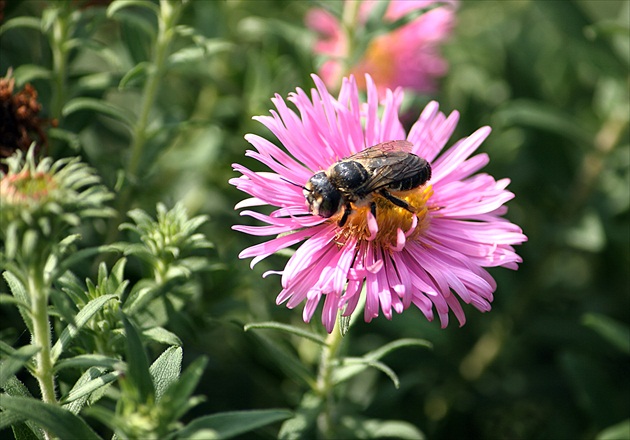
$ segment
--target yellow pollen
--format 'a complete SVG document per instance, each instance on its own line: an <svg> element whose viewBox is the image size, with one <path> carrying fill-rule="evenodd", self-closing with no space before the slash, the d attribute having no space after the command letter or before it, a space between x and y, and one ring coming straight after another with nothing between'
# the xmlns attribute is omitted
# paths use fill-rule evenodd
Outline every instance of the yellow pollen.
<svg viewBox="0 0 630 440"><path fill-rule="evenodd" d="M405 240L413 240L428 228L430 219L428 215L429 208L426 203L433 193L431 185L426 186L403 192L392 192L392 195L408 203L414 212L413 213L406 209L395 205L377 193L373 194L373 200L376 205L376 221L378 225L378 231L373 242L384 249L396 248L398 239L398 228L407 236ZM363 203L359 206L352 205L352 212L345 223L340 229L335 240L337 244L342 245L349 239L354 237L360 240L369 240L372 234L368 226L368 214L370 210L370 203ZM331 218L331 221L338 222L343 214L342 212ZM414 229L410 232L414 224L413 218L414 214L418 218Z"/></svg>

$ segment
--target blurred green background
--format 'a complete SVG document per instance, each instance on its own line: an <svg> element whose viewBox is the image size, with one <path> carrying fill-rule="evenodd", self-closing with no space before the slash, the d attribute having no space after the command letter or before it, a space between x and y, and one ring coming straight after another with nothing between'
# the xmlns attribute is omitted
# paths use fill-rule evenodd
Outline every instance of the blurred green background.
<svg viewBox="0 0 630 440"><path fill-rule="evenodd" d="M415 117L430 98L439 100L443 112L457 110L462 114L453 141L487 124L494 130L481 149L492 158L486 170L497 178L509 177L516 198L508 203L508 219L521 226L530 241L516 249L524 261L519 270L491 269L498 284L492 311L484 315L467 306L467 325L442 329L413 308L395 317L356 325L349 336L347 352L358 355L401 337L427 338L435 349L404 348L383 359L402 378L399 390L378 370L366 371L348 385L347 404L371 418L407 420L433 439L590 439L630 417L630 255L629 38L630 7L627 1L462 1L453 37L442 49L450 67L437 95L409 99L408 110ZM317 4L305 1L258 0L254 1L190 1L180 21L205 36L205 53L175 41L180 58L166 73L150 119L159 132L150 142L132 204L154 214L156 203L183 200L191 213L211 216L202 230L217 247L212 257L222 268L204 274L199 291L193 292L167 326L184 340L185 364L205 353L211 360L197 393L208 398L195 414L238 409L295 407L305 390L301 384L287 377L255 333L242 331L244 322L274 320L302 326L300 311L275 306L275 296L281 289L278 277L260 278L263 272L284 267L285 256L272 256L252 269L236 256L244 248L263 240L230 230L233 224L246 222L232 207L245 196L228 184L235 161L260 171L262 165L244 157L246 132L274 138L250 117L268 113L274 92L284 96L297 87L310 89L316 62L310 51L313 36L302 25L305 12ZM15 77L30 82L37 88L45 116L59 118L59 127L77 135L69 141L52 136L50 154L55 157L79 155L98 171L107 185L114 189L129 143L129 134L116 119L84 111L62 117L53 102L51 83L31 65L51 66L50 47L38 31L16 28L1 35L0 73L13 66ZM152 22L139 11L139 22L113 22L86 8L77 33L91 36L98 44L73 51L68 67L69 96L95 97L136 111L140 100L139 88L117 89L120 80L132 67L149 56L150 37L139 24ZM316 346L279 334L266 333L296 352L311 369L318 362ZM8 2L5 6L5 20L17 16L41 16L47 1ZM0 318L3 338L19 338L21 322L9 308L2 308ZM103 239L103 225L96 224L86 241ZM256 432L260 438L273 438L278 426ZM94 267L84 267L82 277L91 275ZM310 326L322 330L317 317Z"/></svg>

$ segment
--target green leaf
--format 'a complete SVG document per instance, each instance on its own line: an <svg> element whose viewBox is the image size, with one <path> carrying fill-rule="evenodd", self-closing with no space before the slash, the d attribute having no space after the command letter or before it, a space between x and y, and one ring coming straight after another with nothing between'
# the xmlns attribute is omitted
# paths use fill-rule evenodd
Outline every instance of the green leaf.
<svg viewBox="0 0 630 440"><path fill-rule="evenodd" d="M60 438L65 439L70 439L95 440L102 439L89 426L82 418L58 406L46 403L33 398L21 397L17 397L2 395L2 405L6 411L23 416L25 419L30 420Z"/></svg>
<svg viewBox="0 0 630 440"><path fill-rule="evenodd" d="M100 388L116 380L121 374L121 372L111 372L103 374L102 369L93 367L86 371L65 398L61 399L60 402L65 405L80 399L85 402L91 393ZM76 411L70 411L77 413L83 405L83 402Z"/></svg>
<svg viewBox="0 0 630 440"><path fill-rule="evenodd" d="M281 409L269 409L267 410L257 410L226 412L211 415L199 418L193 421L178 433L177 438L188 439L192 438L217 439L227 439L253 430L281 420L287 419L292 416L292 411Z"/></svg>
<svg viewBox="0 0 630 440"><path fill-rule="evenodd" d="M311 393L306 393L302 398L300 404L293 417L283 423L278 436L280 440L297 440L305 438L314 438L313 430L318 416L322 413L322 407L323 403L321 398Z"/></svg>
<svg viewBox="0 0 630 440"><path fill-rule="evenodd" d="M250 323L245 325L243 330L248 331L252 329L265 329L278 330L301 337L308 339L317 343L325 346L326 342L325 338L307 330L294 326L271 321L268 322Z"/></svg>
<svg viewBox="0 0 630 440"><path fill-rule="evenodd" d="M183 351L181 347L177 346L172 346L168 348L154 361L149 370L155 387L155 391L156 401L159 401L167 388L173 383L177 381L180 375L183 355Z"/></svg>
<svg viewBox="0 0 630 440"><path fill-rule="evenodd" d="M40 351L39 347L31 345L26 345L14 351L5 359L0 364L0 387L4 387L5 383L27 363L29 362L36 353Z"/></svg>
<svg viewBox="0 0 630 440"><path fill-rule="evenodd" d="M407 338L391 342L358 358L344 358L343 363L333 371L333 379L335 383L340 383L349 379L360 373L369 367L378 369L387 375L392 381L397 389L399 386L399 379L393 370L378 360L391 352L402 347L417 346L428 348L432 347L431 342L421 339L415 339Z"/></svg>
<svg viewBox="0 0 630 440"><path fill-rule="evenodd" d="M119 121L131 128L136 122L134 114L128 110L117 105L95 98L80 97L69 100L62 109L62 115L66 117L78 111L94 111L103 114Z"/></svg>
<svg viewBox="0 0 630 440"><path fill-rule="evenodd" d="M123 364L122 360L98 354L88 354L84 355L80 355L70 358L63 359L57 362L54 369L56 372L68 368L81 368L79 369L94 367L103 367L111 370L115 369L117 364Z"/></svg>
<svg viewBox="0 0 630 440"><path fill-rule="evenodd" d="M630 419L627 419L619 423L609 427L598 433L595 439L598 440L609 440L630 439Z"/></svg>
<svg viewBox="0 0 630 440"><path fill-rule="evenodd" d="M14 376L12 376L3 384L1 388L3 388L6 393L10 396L27 397L32 397L29 391L23 383L18 379Z"/></svg>
<svg viewBox="0 0 630 440"><path fill-rule="evenodd" d="M0 430L11 427L15 440L45 440L43 432L36 426L32 423L23 422L24 418L18 415L11 413L4 412L0 414Z"/></svg>
<svg viewBox="0 0 630 440"><path fill-rule="evenodd" d="M13 430L15 438L29 440L35 439L40 440L44 440L43 434L37 425L30 421L25 421L27 418L21 415L4 411L0 413L0 430L7 428L11 426ZM32 398L32 396L24 384L13 375L8 380L2 387L7 395L21 397Z"/></svg>
<svg viewBox="0 0 630 440"><path fill-rule="evenodd" d="M41 23L39 19L35 17L19 16L6 21L0 28L0 35L1 35L9 30L19 28L27 28L34 29L40 31L42 30Z"/></svg>
<svg viewBox="0 0 630 440"><path fill-rule="evenodd" d="M315 380L311 371L292 353L272 339L266 337L255 332L254 336L263 347L264 351L271 360L286 374L291 378L297 380L310 387L315 387Z"/></svg>
<svg viewBox="0 0 630 440"><path fill-rule="evenodd" d="M63 291L53 290L50 295L50 299L53 306L51 313L55 314L59 316L69 325L76 325L75 320L75 316L78 311L77 305L73 303L68 294Z"/></svg>
<svg viewBox="0 0 630 440"><path fill-rule="evenodd" d="M138 393L139 402L147 402L149 398L155 395L155 391L149 370L149 363L138 331L125 314L121 312L121 314L125 330L126 340L126 353L129 379L135 386Z"/></svg>
<svg viewBox="0 0 630 440"><path fill-rule="evenodd" d="M129 85L134 83L147 76L147 72L151 64L147 62L142 62L137 64L132 68L126 72L119 82L118 87L119 90L124 90Z"/></svg>
<svg viewBox="0 0 630 440"><path fill-rule="evenodd" d="M11 292L16 299L21 303L30 305L31 301L23 283L19 278L10 271L7 270L3 272L3 276L10 289ZM22 307L18 304L18 309L23 320L32 335L32 320L30 314L30 307Z"/></svg>
<svg viewBox="0 0 630 440"><path fill-rule="evenodd" d="M148 339L163 344L177 346L181 346L182 343L179 337L175 334L167 330L162 327L153 327L153 328L143 331L143 336Z"/></svg>
<svg viewBox="0 0 630 440"><path fill-rule="evenodd" d="M207 364L207 358L203 357L199 357L183 372L179 380L173 382L164 390L161 401L162 402L167 414L170 414L173 421L179 420L192 406L190 401L194 401L195 405L201 401L195 401L191 397L200 379Z"/></svg>
<svg viewBox="0 0 630 440"><path fill-rule="evenodd" d="M341 424L347 432L343 433L352 438L371 439L393 438L408 440L422 440L426 438L422 432L416 427L410 423L402 421L389 420L366 419L355 417L347 417L341 418Z"/></svg>
<svg viewBox="0 0 630 440"><path fill-rule="evenodd" d="M78 334L81 329L108 301L119 298L115 295L111 294L112 295L106 295L93 299L84 306L75 317L75 321L76 325L68 325L62 332L59 338L51 350L51 356L54 362L57 360L74 337Z"/></svg>
<svg viewBox="0 0 630 440"><path fill-rule="evenodd" d="M12 426L13 433L16 440L46 440L44 434L35 426L33 431L28 424L21 423Z"/></svg>
<svg viewBox="0 0 630 440"><path fill-rule="evenodd" d="M0 305L5 304L12 304L30 311L30 305L13 296L6 294L0 294Z"/></svg>
<svg viewBox="0 0 630 440"><path fill-rule="evenodd" d="M51 78L52 72L48 69L38 65L28 64L24 64L14 69L13 76L15 79L17 87L23 87L27 83L37 79L46 79L46 80Z"/></svg>
<svg viewBox="0 0 630 440"><path fill-rule="evenodd" d="M342 365L334 369L333 374L333 383L338 384L351 378L357 375L369 367L371 367L379 370L386 374L392 381L397 389L399 388L400 382L397 376L393 370L385 364L376 360L363 357L358 358L344 358Z"/></svg>
<svg viewBox="0 0 630 440"><path fill-rule="evenodd" d="M395 350L403 347L416 346L427 348L432 348L432 343L426 340L422 339L404 338L386 344L381 347L366 354L362 357L374 360L380 359L389 353Z"/></svg>
<svg viewBox="0 0 630 440"><path fill-rule="evenodd" d="M48 130L48 134L50 138L55 139L62 141L68 145L72 149L75 154L81 150L81 142L79 136L75 133L69 130L64 129L57 127L50 127Z"/></svg>
<svg viewBox="0 0 630 440"><path fill-rule="evenodd" d="M124 8L133 7L145 8L157 14L159 11L159 7L155 4L151 2L144 0L120 0L110 3L107 9L106 13L107 17L111 18L115 13Z"/></svg>
<svg viewBox="0 0 630 440"><path fill-rule="evenodd" d="M591 328L601 336L608 342L625 354L630 354L630 329L626 326L606 316L597 314L590 313L585 315L582 320L583 324Z"/></svg>

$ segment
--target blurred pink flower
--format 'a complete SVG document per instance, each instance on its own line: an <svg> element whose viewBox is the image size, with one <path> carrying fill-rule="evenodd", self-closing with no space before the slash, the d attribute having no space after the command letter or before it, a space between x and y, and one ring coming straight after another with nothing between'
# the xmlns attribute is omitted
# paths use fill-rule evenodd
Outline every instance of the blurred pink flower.
<svg viewBox="0 0 630 440"><path fill-rule="evenodd" d="M514 197L506 188L510 179L497 180L485 173L474 174L490 161L485 153L471 156L491 131L489 127L481 128L440 154L457 125L458 113L454 112L447 117L439 111L437 102L429 103L409 132L405 133L398 116L404 93L387 89L383 102L379 104L377 89L370 76L366 74L367 102L361 103L355 77L344 78L338 99L330 95L321 79L313 74L316 87L309 95L299 88L287 98L297 109L296 113L278 94L272 100L276 108L270 115L255 117L276 136L283 148L257 135L248 134L245 139L256 148L245 153L270 168L271 172L254 172L239 164L232 165L242 175L229 182L252 196L237 204L236 209L270 205L278 208L268 215L247 209L240 213L267 224L263 226L235 225L234 229L251 235L276 237L243 250L239 258L253 257L252 266L273 253L303 241L282 272L268 272L281 274L282 290L276 300L292 309L304 301L303 320L309 322L323 297L322 324L331 332L339 309L346 317L354 312L364 287L366 297L364 317L368 322L382 313L390 320L393 311L400 313L413 304L431 321L436 310L443 328L448 324L450 309L462 326L466 321L460 300L482 311L489 311L496 284L484 267L499 266L515 269L521 260L512 247L527 240L518 226L501 217L508 210L503 204ZM343 226L339 226L340 213L327 219L310 213L302 188L316 172L327 169L334 163L368 147L387 141L405 139L413 145L411 152L431 162L433 177L422 187L396 194L416 209L414 213L394 205L383 197L373 196L377 205L376 218L368 206L353 206L352 213Z"/></svg>
<svg viewBox="0 0 630 440"><path fill-rule="evenodd" d="M385 90L402 87L424 93L436 91L436 79L446 74L448 67L447 62L440 56L439 47L450 35L455 19L456 0L448 0L444 6L431 10L409 23L395 30L376 37L370 43L358 63L348 67L348 72L344 72L344 63L353 55L348 52L352 45L337 18L324 9L313 9L308 12L305 19L307 26L317 32L319 37L314 46L314 50L317 54L329 57L320 68L319 74L330 89L338 87L341 77L347 73L354 74L360 89L365 90L364 74L370 74L377 85L380 97L384 97ZM392 22L412 11L424 8L436 2L435 0L391 0L384 17L385 22ZM375 7L376 1L362 0L359 8L358 25L364 26L370 11Z"/></svg>

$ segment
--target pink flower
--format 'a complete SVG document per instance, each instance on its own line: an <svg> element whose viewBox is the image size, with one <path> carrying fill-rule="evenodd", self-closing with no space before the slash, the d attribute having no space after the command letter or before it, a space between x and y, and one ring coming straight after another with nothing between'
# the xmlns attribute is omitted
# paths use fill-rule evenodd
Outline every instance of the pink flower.
<svg viewBox="0 0 630 440"><path fill-rule="evenodd" d="M363 79L366 73L371 75L382 99L387 88L394 89L399 86L421 92L434 92L436 88L436 79L446 74L448 67L447 63L439 54L439 45L449 37L455 19L454 12L457 5L457 0L450 0L448 5L431 10L409 23L393 31L378 36L370 42L365 52L357 63L348 67L349 73L354 74L361 89L365 90ZM336 88L339 84L340 79L344 74L344 64L354 55L349 53L350 47L357 47L349 39L337 17L322 9L311 9L306 16L306 25L317 32L319 37L314 46L314 51L329 58L322 64L319 73L329 88ZM402 17L409 12L430 6L435 0L391 0L384 17L384 22L392 22ZM371 10L376 6L374 1L363 0L359 6L358 25L364 26Z"/></svg>
<svg viewBox="0 0 630 440"><path fill-rule="evenodd" d="M485 153L471 156L491 131L484 126L440 154L459 121L456 111L447 117L439 111L437 102L429 103L409 132L405 132L398 118L403 92L387 90L385 99L379 104L377 89L370 76L366 75L367 103L361 103L355 77L344 78L338 98L331 96L320 78L313 75L316 88L308 94L299 88L287 98L297 109L296 113L278 94L272 100L276 108L269 116L255 117L275 135L284 148L251 133L245 139L256 148L245 153L270 168L271 172L254 172L236 163L233 169L243 175L229 182L252 196L237 204L236 209L270 205L277 208L268 215L247 209L240 214L264 222L265 226L233 226L235 230L254 235L277 237L241 251L240 258L253 257L252 266L273 253L303 241L280 273L282 289L276 300L293 308L304 302L303 319L308 323L323 298L322 324L332 332L338 310L347 316L354 312L364 289L365 297L364 319L369 322L381 313L389 319L414 304L431 321L436 310L443 328L448 325L450 309L462 326L465 321L461 300L483 312L490 310L496 284L484 267L500 266L515 269L521 260L512 247L527 240L519 227L500 217L508 211L504 204L514 196L506 188L510 179L495 180L491 175L477 172L490 161ZM336 162L373 145L392 140L406 140L412 144L411 152L430 161L433 177L419 188L395 194L414 208L413 213L375 194L376 217L370 204L352 204L352 212L343 226L339 225L343 209L329 219L311 214L302 188L316 172L327 169Z"/></svg>

